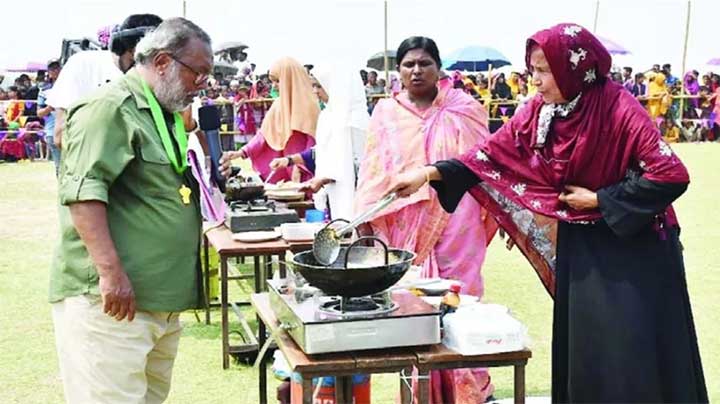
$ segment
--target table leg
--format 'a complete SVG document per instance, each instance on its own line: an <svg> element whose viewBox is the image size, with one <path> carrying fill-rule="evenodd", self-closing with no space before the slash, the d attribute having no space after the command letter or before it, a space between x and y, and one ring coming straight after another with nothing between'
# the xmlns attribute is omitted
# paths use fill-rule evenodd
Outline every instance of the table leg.
<svg viewBox="0 0 720 404"><path fill-rule="evenodd" d="M516 365L514 367L514 404L525 404L525 369L526 363L522 364Z"/></svg>
<svg viewBox="0 0 720 404"><path fill-rule="evenodd" d="M278 259L279 269L280 273L279 274L281 279L285 279L287 277L287 273L286 266L284 263L285 258L284 254L280 254L278 255L279 261Z"/></svg>
<svg viewBox="0 0 720 404"><path fill-rule="evenodd" d="M411 376L413 372L413 367L404 369L399 375L400 377L400 404L412 404L412 385Z"/></svg>
<svg viewBox="0 0 720 404"><path fill-rule="evenodd" d="M352 381L352 376L336 376L335 379L335 404L349 404L353 402Z"/></svg>
<svg viewBox="0 0 720 404"><path fill-rule="evenodd" d="M205 293L205 321L207 325L210 325L211 320L210 319L211 312L210 311L210 277L209 242L206 236L204 234L203 239L204 265Z"/></svg>
<svg viewBox="0 0 720 404"><path fill-rule="evenodd" d="M302 404L313 404L313 391L312 378L307 378L304 376L302 376Z"/></svg>
<svg viewBox="0 0 720 404"><path fill-rule="evenodd" d="M227 279L228 275L228 265L226 256L220 255L221 274L220 278L221 288L221 306L222 328L222 357L223 369L229 368L229 339L228 306L228 283Z"/></svg>
<svg viewBox="0 0 720 404"><path fill-rule="evenodd" d="M263 269L264 269L263 276L261 280L261 284L262 292L267 291L267 284L266 280L272 278L273 270L274 270L272 262L273 262L273 256L271 255L266 256Z"/></svg>
<svg viewBox="0 0 720 404"><path fill-rule="evenodd" d="M417 379L418 391L417 403L421 404L425 404L429 403L430 389L430 370L422 370L418 369L418 375Z"/></svg>
<svg viewBox="0 0 720 404"><path fill-rule="evenodd" d="M261 293L261 280L263 279L262 274L262 267L263 265L261 256L253 256L254 266L254 279L255 285L254 287L255 293Z"/></svg>
<svg viewBox="0 0 720 404"><path fill-rule="evenodd" d="M260 404L267 404L267 363L265 357L260 358L259 367L259 400ZM266 328L265 324L259 316L257 316L258 322L258 347L261 348L265 345L266 339Z"/></svg>

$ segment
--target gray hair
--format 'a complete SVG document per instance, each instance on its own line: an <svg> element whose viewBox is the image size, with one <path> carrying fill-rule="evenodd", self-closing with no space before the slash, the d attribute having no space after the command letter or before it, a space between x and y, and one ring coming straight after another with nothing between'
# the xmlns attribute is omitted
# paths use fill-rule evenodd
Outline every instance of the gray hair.
<svg viewBox="0 0 720 404"><path fill-rule="evenodd" d="M182 18L173 18L165 20L156 29L144 36L136 46L135 57L136 62L141 65L148 65L158 53L165 52L175 55L182 51L183 49L191 39L197 39L211 47L211 39L205 31L189 20Z"/></svg>

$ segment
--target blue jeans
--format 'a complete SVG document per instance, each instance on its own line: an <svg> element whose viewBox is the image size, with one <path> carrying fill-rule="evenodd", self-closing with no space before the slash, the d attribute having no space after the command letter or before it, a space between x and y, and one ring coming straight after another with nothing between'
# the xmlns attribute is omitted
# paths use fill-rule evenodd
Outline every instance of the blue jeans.
<svg viewBox="0 0 720 404"><path fill-rule="evenodd" d="M45 140L47 144L55 167L55 173L57 178L59 176L59 172L61 156L61 152L59 148L55 145L53 137L47 136Z"/></svg>

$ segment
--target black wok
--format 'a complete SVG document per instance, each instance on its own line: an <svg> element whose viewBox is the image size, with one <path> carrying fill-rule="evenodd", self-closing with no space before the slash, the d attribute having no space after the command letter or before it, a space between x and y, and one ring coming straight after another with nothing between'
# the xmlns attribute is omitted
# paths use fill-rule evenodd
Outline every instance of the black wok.
<svg viewBox="0 0 720 404"><path fill-rule="evenodd" d="M263 198L264 196L264 184L252 182L248 180L244 180L236 177L227 181L226 185L225 198L227 202L238 201L250 201Z"/></svg>
<svg viewBox="0 0 720 404"><path fill-rule="evenodd" d="M389 288L399 281L411 266L416 254L410 251L398 249L388 249L384 243L375 237L364 237L347 247L341 247L340 257L332 264L328 266L323 266L316 261L312 251L303 252L295 255L292 261L293 268L305 278L309 284L321 290L327 295L335 295L345 297L359 297L379 293ZM372 247L358 246L357 244L369 238L379 241L383 247Z"/></svg>

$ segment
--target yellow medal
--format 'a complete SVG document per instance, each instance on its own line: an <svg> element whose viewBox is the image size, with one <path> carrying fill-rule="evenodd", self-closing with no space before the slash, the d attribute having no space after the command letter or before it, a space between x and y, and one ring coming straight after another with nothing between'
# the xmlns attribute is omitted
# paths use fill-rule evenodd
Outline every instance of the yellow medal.
<svg viewBox="0 0 720 404"><path fill-rule="evenodd" d="M183 204L188 205L190 204L190 196L192 192L191 189L183 184L180 188L179 191L180 196L181 194L182 202Z"/></svg>

